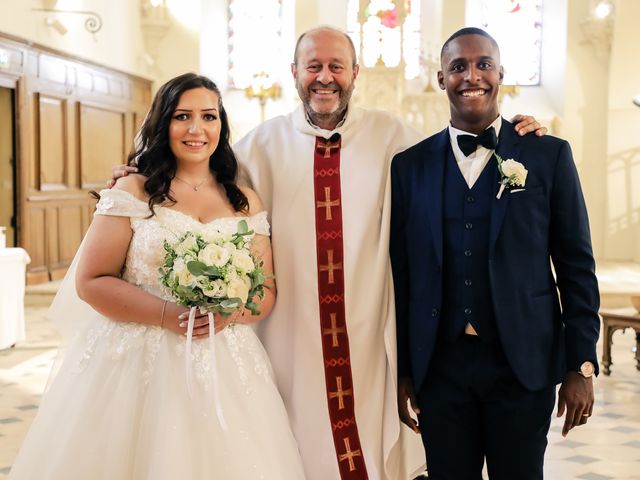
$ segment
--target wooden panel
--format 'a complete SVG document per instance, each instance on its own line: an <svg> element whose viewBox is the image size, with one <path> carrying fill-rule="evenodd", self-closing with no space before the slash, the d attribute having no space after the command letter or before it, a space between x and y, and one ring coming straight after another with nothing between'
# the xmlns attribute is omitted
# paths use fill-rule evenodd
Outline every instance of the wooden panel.
<svg viewBox="0 0 640 480"><path fill-rule="evenodd" d="M91 204L83 206L82 215L82 236L84 237L87 231L92 220L95 209L95 202L92 202Z"/></svg>
<svg viewBox="0 0 640 480"><path fill-rule="evenodd" d="M66 168L66 101L38 94L39 122L36 142L39 146L36 171L39 172L39 189L45 191L65 188Z"/></svg>
<svg viewBox="0 0 640 480"><path fill-rule="evenodd" d="M151 97L151 82L141 77L127 74L63 52L0 32L0 46L9 62L0 71L0 85L16 89L16 155L18 235L18 246L25 247L32 259L26 275L30 283L57 278L64 273L93 217L95 202L89 198L85 189L100 189L110 175L112 165L123 162L131 145L133 136L147 111Z"/></svg>
<svg viewBox="0 0 640 480"><path fill-rule="evenodd" d="M105 180L111 177L111 166L124 162L125 134L125 117L124 113L83 104L80 108L80 128L81 184L82 188L100 188L105 184Z"/></svg>
<svg viewBox="0 0 640 480"><path fill-rule="evenodd" d="M46 254L46 259L49 266L60 264L59 230L58 232L59 223L58 219L59 217L57 208L53 205L49 205L46 209L45 218L45 232Z"/></svg>
<svg viewBox="0 0 640 480"><path fill-rule="evenodd" d="M14 196L15 191L14 174L14 167L15 163L14 158L13 137L14 127L12 90L0 87L0 227L6 227L6 246L11 247L15 246L14 242L15 232L11 224L12 219L15 215Z"/></svg>
<svg viewBox="0 0 640 480"><path fill-rule="evenodd" d="M28 269L26 273L26 285L32 285L44 283L50 281L49 273L47 270L39 269L34 269L29 266L28 265Z"/></svg>
<svg viewBox="0 0 640 480"><path fill-rule="evenodd" d="M69 265L73 259L82 239L83 233L83 210L82 206L74 205L68 206L61 206L58 211L58 229L59 263Z"/></svg>
<svg viewBox="0 0 640 480"><path fill-rule="evenodd" d="M31 207L29 210L28 220L29 218L29 231L30 233L28 241L25 246L30 256L31 260L29 267L30 270L36 270L39 268L45 268L47 264L46 251L45 230L45 213L44 209Z"/></svg>
<svg viewBox="0 0 640 480"><path fill-rule="evenodd" d="M134 138L136 137L135 136L141 128L142 124L146 117L146 112L135 112L133 113L134 117Z"/></svg>
<svg viewBox="0 0 640 480"><path fill-rule="evenodd" d="M69 266L58 266L60 267L55 267L51 268L50 273L50 280L53 281L59 280L63 279L67 271Z"/></svg>

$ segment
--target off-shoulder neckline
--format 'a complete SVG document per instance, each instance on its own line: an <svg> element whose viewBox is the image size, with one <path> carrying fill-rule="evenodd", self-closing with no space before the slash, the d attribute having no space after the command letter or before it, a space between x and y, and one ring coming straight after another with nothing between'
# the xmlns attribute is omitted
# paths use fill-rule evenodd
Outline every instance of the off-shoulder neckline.
<svg viewBox="0 0 640 480"><path fill-rule="evenodd" d="M239 219L239 220L246 219L252 219L261 216L266 216L266 210L262 210L250 216L238 215L218 217L212 219L206 222L201 221L188 214L181 211L164 206L158 205L156 208L176 213L200 225L207 226L222 220ZM113 189L105 189L100 192L100 196L105 192L121 192L132 199L148 208L148 204L131 193L125 190Z"/></svg>

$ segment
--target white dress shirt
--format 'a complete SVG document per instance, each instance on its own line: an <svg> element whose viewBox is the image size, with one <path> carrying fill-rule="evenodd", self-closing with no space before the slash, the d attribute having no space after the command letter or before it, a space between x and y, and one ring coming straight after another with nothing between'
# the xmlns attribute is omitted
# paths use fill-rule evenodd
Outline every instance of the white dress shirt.
<svg viewBox="0 0 640 480"><path fill-rule="evenodd" d="M462 134L477 136L477 135L460 130L449 124L449 128L450 141L456 161L465 180L469 188L472 188L490 159L494 151L479 145L476 151L466 157L459 147L457 141L457 136ZM498 116L494 122L489 127L493 126L498 138L501 126L501 116Z"/></svg>

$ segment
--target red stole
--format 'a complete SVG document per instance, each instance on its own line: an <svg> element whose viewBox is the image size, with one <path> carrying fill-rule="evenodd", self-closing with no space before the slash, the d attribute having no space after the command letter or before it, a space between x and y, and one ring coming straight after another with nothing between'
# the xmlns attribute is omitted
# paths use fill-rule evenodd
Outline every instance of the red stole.
<svg viewBox="0 0 640 480"><path fill-rule="evenodd" d="M316 136L314 155L314 175L317 260L320 315L320 331L322 338L327 399L336 455L342 480L364 480L368 478L357 427L354 406L354 392L351 369L349 340L345 316L344 263L343 244L342 209L340 175L340 160L341 138L334 142Z"/></svg>

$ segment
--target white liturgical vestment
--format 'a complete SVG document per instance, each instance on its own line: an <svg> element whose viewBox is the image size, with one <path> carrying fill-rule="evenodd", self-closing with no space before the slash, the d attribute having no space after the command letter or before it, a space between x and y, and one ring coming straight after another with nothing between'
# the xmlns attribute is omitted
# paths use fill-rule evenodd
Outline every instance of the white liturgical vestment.
<svg viewBox="0 0 640 480"><path fill-rule="evenodd" d="M310 125L301 106L289 115L277 117L256 128L235 145L234 149L271 218L273 255L278 294L273 313L258 324L258 332L269 355L302 457L307 478L311 480L342 479L338 464L347 458L340 455L340 447L334 440L328 402L330 388L325 380L326 360L323 353L318 284L320 259L316 248L316 226L317 203L314 192L314 155L317 138L330 139L336 132L340 134L339 180L343 254L341 267L344 278L344 313L352 381L353 410L367 477L372 480L402 480L411 478L425 463L420 437L401 424L397 412L397 378L395 312L389 253L390 191L390 164L393 156L421 139L419 134L385 112L363 110L350 105L344 122L333 131L321 130Z"/></svg>

